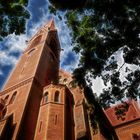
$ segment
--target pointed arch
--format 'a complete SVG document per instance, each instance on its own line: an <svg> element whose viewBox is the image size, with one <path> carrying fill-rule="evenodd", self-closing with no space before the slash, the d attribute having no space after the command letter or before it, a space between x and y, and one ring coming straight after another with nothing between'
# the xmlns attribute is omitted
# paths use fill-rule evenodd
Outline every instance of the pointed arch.
<svg viewBox="0 0 140 140"><path fill-rule="evenodd" d="M17 91L15 91L12 96L10 100L9 104L13 104L14 100L15 100L17 93Z"/></svg>
<svg viewBox="0 0 140 140"><path fill-rule="evenodd" d="M28 55L30 55L37 49L33 48L28 51ZM29 57L28 56L28 58L29 58Z"/></svg>
<svg viewBox="0 0 140 140"><path fill-rule="evenodd" d="M6 105L9 97L9 96L8 94L4 99L5 103Z"/></svg>
<svg viewBox="0 0 140 140"><path fill-rule="evenodd" d="M31 46L30 44L29 49L33 48L38 45L41 41L42 37L42 34L36 37L31 41Z"/></svg>
<svg viewBox="0 0 140 140"><path fill-rule="evenodd" d="M58 91L55 92L54 101L56 102L60 102L60 92Z"/></svg>
<svg viewBox="0 0 140 140"><path fill-rule="evenodd" d="M42 121L40 121L39 130L40 133L42 129Z"/></svg>
<svg viewBox="0 0 140 140"><path fill-rule="evenodd" d="M45 92L43 99L43 103L47 103L48 102L48 98L49 94L48 92Z"/></svg>

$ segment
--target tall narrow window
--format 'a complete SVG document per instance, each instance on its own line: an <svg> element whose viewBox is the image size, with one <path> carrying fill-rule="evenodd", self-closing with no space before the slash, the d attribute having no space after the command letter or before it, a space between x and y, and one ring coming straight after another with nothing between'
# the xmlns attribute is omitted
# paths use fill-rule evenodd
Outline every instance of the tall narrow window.
<svg viewBox="0 0 140 140"><path fill-rule="evenodd" d="M16 97L17 91L15 91L12 96L10 100L9 104L12 104L14 101Z"/></svg>
<svg viewBox="0 0 140 140"><path fill-rule="evenodd" d="M56 114L55 117L55 123L54 121L55 125L57 124L57 120L58 118Z"/></svg>
<svg viewBox="0 0 140 140"><path fill-rule="evenodd" d="M9 97L9 95L7 95L4 100L5 102L6 105Z"/></svg>
<svg viewBox="0 0 140 140"><path fill-rule="evenodd" d="M56 102L60 102L60 97L59 96L60 94L58 90L57 92L56 90L55 95L54 101Z"/></svg>
<svg viewBox="0 0 140 140"><path fill-rule="evenodd" d="M39 128L39 132L41 132L42 126L42 122L41 120Z"/></svg>
<svg viewBox="0 0 140 140"><path fill-rule="evenodd" d="M44 95L43 103L47 103L48 101L48 93L47 91Z"/></svg>

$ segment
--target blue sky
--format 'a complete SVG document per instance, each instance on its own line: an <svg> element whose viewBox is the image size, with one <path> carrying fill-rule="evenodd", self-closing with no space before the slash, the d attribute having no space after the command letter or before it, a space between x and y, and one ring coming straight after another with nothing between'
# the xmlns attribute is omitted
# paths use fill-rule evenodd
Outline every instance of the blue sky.
<svg viewBox="0 0 140 140"><path fill-rule="evenodd" d="M48 4L49 4L47 0L29 0L28 9L31 15L29 20L27 20L26 25L26 34L16 35L14 33L9 35L6 37L4 39L0 44L0 89L2 89L2 87L8 76L10 72L14 67L18 60L20 55L27 46L26 44L26 40L28 40L37 32L39 28L45 24L53 17L54 17L56 26L58 33L61 47L64 51L61 51L61 68L67 71L71 71L75 68L77 67L79 58L74 52L72 52L71 40L70 31L71 30L66 26L64 17L62 21L61 21L56 17L48 12ZM99 78L95 79L92 79L93 83L93 90L95 94L95 91L98 95L102 92L103 86L104 88L103 81ZM118 51L118 55L116 55L116 59L120 66L122 65L123 61L121 58L123 54ZM125 78L125 68L126 66L131 67L127 65L121 69L121 74L122 80L124 76ZM63 16L64 13L60 11L60 14ZM136 68L136 66L133 66L132 69Z"/></svg>
<svg viewBox="0 0 140 140"><path fill-rule="evenodd" d="M29 0L28 9L31 15L29 20L27 20L26 25L26 34L16 35L14 33L9 35L6 37L4 39L1 43L0 41L0 90L8 77L8 76L10 72L17 62L19 58L20 55L27 46L25 42L31 38L37 31L41 26L45 24L54 16L56 27L57 28L61 46L62 49L63 47L63 51L61 53L61 68L62 68L68 71L71 71L77 66L78 62L78 56L72 52L71 39L70 34L69 36L70 31L66 25L64 19L61 21L56 17L48 12L48 4L49 4L47 0ZM63 13L60 14L63 16Z"/></svg>

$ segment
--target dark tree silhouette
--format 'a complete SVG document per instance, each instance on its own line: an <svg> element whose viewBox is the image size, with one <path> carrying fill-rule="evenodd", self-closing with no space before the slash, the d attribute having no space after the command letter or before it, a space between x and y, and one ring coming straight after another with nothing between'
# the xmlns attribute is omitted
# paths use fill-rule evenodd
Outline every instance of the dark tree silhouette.
<svg viewBox="0 0 140 140"><path fill-rule="evenodd" d="M20 34L20 33L24 33L25 31L25 27L26 19L30 18L29 17L29 14L27 10L26 9L27 3L28 5L28 0L1 0L0 3L0 40L3 40L1 39L11 33Z"/></svg>
<svg viewBox="0 0 140 140"><path fill-rule="evenodd" d="M122 100L126 97L132 98L136 99L140 94L139 90L140 86L140 1L138 0L132 1L134 0L101 0L87 1L92 3L91 5L86 7L85 5L79 9L79 4L76 9L74 6L72 10L71 7L68 9L69 6L65 3L54 3L57 1L53 0L53 3L60 5L55 8L65 9L67 22L66 22L68 26L71 30L72 42L74 47L73 50L80 55L79 67L74 71L74 77L78 84L83 87L87 86L87 80L90 85L92 84L92 78L100 77L103 79L105 86L109 82L111 87L106 87L101 94L98 100L102 106L107 107L112 103L119 100ZM122 60L123 64L119 65L116 60L116 56L115 52L122 52ZM136 65L135 69L131 69L130 66ZM125 67L124 75L121 74ZM54 6L52 12L56 11ZM91 94L87 98L91 99ZM70 1L74 4L73 0Z"/></svg>

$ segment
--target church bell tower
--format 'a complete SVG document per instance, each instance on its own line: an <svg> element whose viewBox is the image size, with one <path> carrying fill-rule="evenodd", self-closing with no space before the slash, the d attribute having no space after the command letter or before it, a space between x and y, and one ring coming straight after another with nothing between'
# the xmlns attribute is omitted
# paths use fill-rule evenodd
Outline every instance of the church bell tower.
<svg viewBox="0 0 140 140"><path fill-rule="evenodd" d="M9 77L0 95L0 106L2 106L0 109L0 139L8 140L12 139L13 140L33 140L35 135L35 131L37 123L37 120L40 108L40 104L42 99L44 87L50 84L57 84L58 82L59 65L60 47L59 40L57 35L57 31L54 24L53 18L52 20L44 26L33 36L31 40L28 41L27 48L21 56L19 61Z"/></svg>
<svg viewBox="0 0 140 140"><path fill-rule="evenodd" d="M19 62L13 71L10 77L5 85L4 89L6 89L20 82L32 77L33 78L37 80L41 85L42 86L48 85L50 83L55 83L55 85L58 81L59 64L60 46L58 38L56 29L54 23L53 18L48 24L44 26L33 36L31 40L28 41L28 46L26 50L23 53Z"/></svg>
<svg viewBox="0 0 140 140"><path fill-rule="evenodd" d="M28 42L26 49L21 56L19 61L12 72L3 89L0 93L0 139L3 140L91 140L91 137L88 119L88 115L86 111L86 105L84 97L83 90L78 87L73 87L72 80L72 75L59 69L60 55L60 45L57 33L53 19L40 29Z"/></svg>

